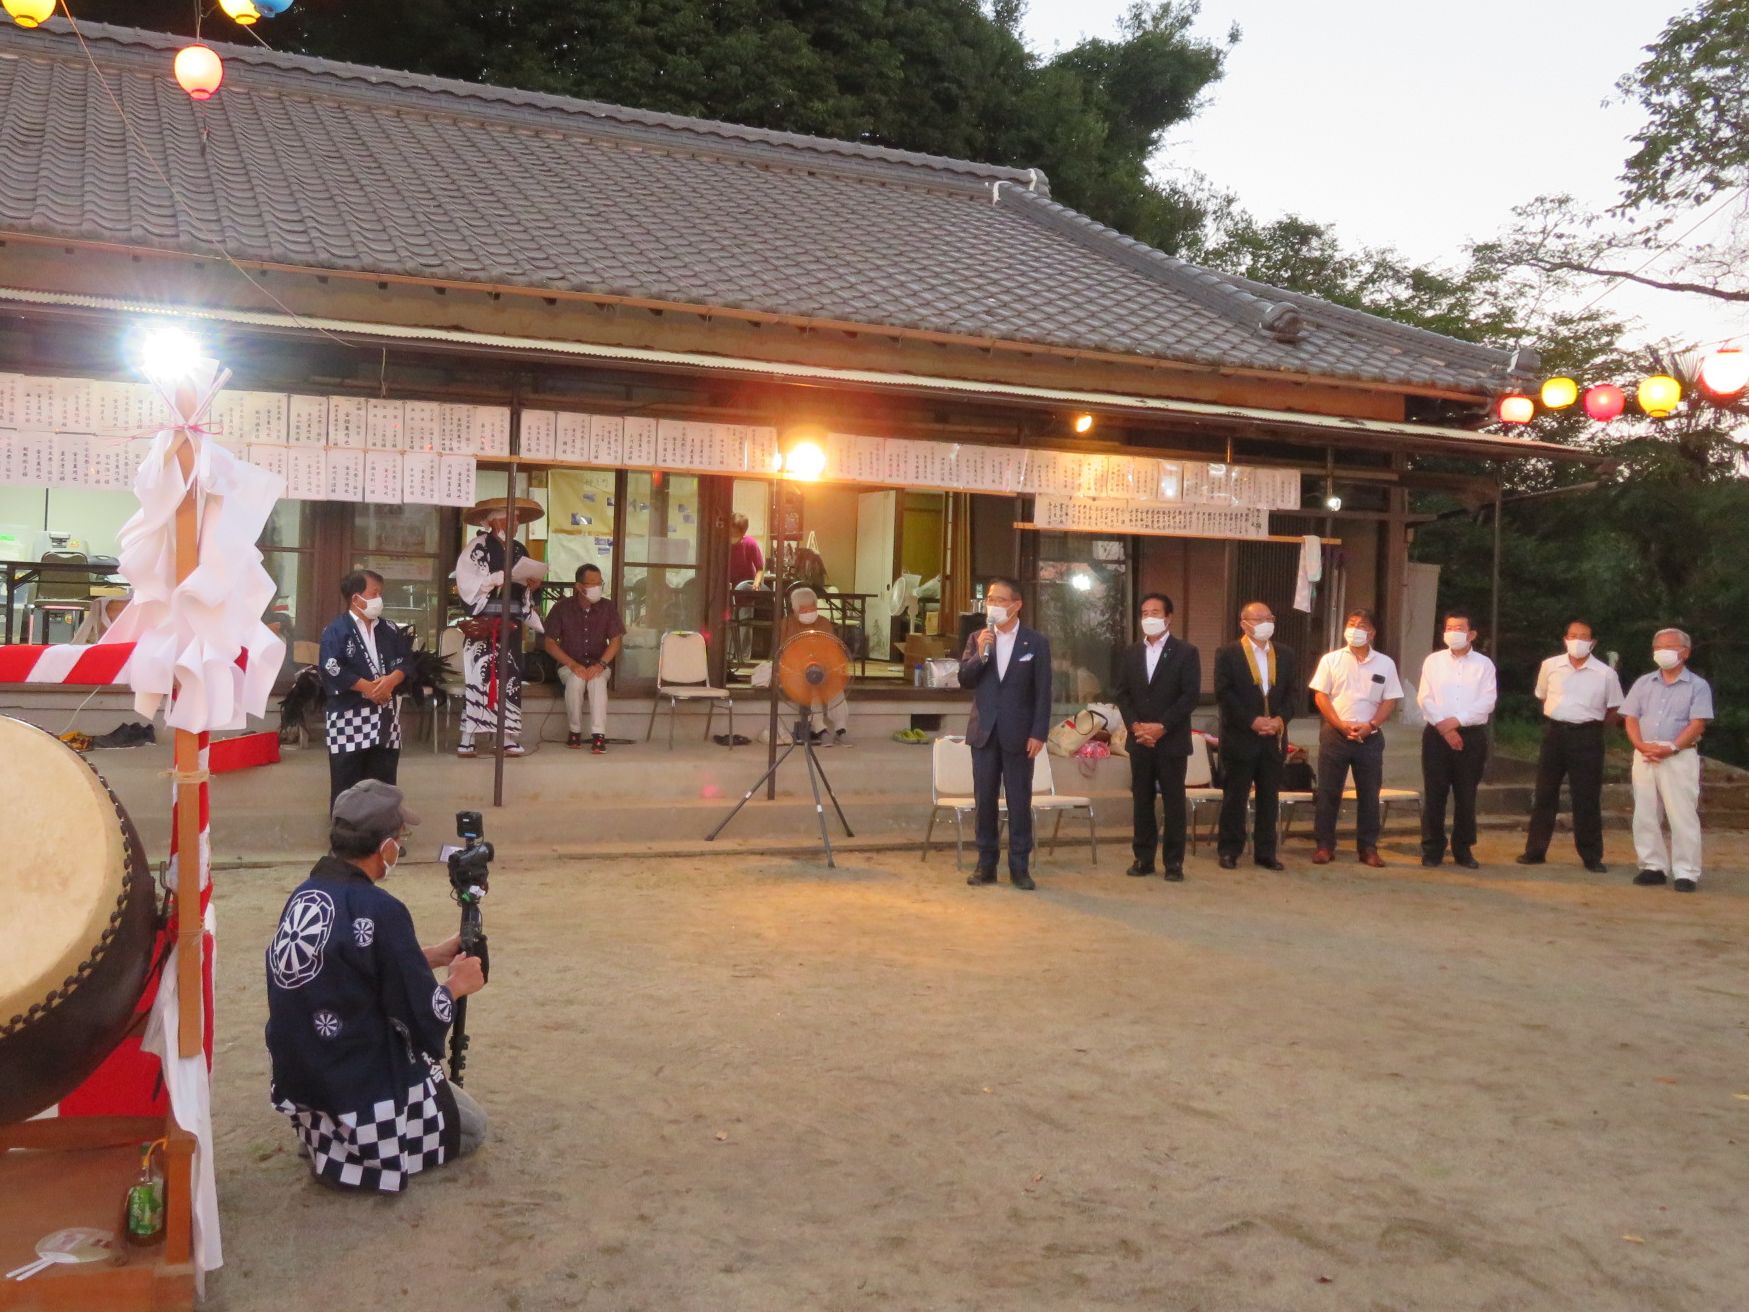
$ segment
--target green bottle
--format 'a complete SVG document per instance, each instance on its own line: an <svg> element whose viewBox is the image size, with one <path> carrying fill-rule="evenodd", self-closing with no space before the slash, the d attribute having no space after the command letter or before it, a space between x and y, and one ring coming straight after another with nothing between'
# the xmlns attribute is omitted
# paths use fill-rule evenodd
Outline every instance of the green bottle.
<svg viewBox="0 0 1749 1312"><path fill-rule="evenodd" d="M141 1165L138 1179L127 1192L125 1208L124 1234L127 1244L138 1247L150 1246L162 1241L164 1234L164 1179L161 1169L153 1162L155 1143L141 1144Z"/></svg>

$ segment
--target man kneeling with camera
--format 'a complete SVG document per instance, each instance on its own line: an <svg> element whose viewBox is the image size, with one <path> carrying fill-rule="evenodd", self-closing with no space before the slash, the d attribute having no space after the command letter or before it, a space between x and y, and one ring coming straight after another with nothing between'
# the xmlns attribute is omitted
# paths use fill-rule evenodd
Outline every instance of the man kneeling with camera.
<svg viewBox="0 0 1749 1312"><path fill-rule="evenodd" d="M402 840L419 818L407 810L399 788L369 779L341 792L331 811L330 851L288 899L266 956L269 1014L266 1037L272 1064L272 1099L276 1109L290 1117L315 1176L336 1186L398 1193L412 1175L472 1151L485 1138L486 1118L478 1103L444 1077L439 1062L458 1000L484 987L481 962L461 952L459 936L433 947L420 947L408 909L379 885L406 852ZM433 970L446 967L447 979L439 984Z"/></svg>

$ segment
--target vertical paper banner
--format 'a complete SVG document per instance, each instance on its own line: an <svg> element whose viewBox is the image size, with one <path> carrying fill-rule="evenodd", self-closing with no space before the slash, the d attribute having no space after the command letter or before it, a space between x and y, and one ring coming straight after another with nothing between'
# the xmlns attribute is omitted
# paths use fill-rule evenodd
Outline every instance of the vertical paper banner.
<svg viewBox="0 0 1749 1312"><path fill-rule="evenodd" d="M620 421L623 425L623 464L630 469L652 469L657 467L658 425L655 419L636 417L629 417Z"/></svg>
<svg viewBox="0 0 1749 1312"><path fill-rule="evenodd" d="M401 504L403 497L403 453L392 451L373 451L366 453L365 462L363 501L376 504Z"/></svg>
<svg viewBox="0 0 1749 1312"><path fill-rule="evenodd" d="M368 429L368 406L365 398L343 397L330 397L329 402L328 435L328 447L346 450L363 450L366 444Z"/></svg>
<svg viewBox="0 0 1749 1312"><path fill-rule="evenodd" d="M575 464L587 464L590 460L590 415L573 412L559 412L555 420L555 443L554 458L561 462Z"/></svg>
<svg viewBox="0 0 1749 1312"><path fill-rule="evenodd" d="M409 401L404 404L403 439L405 449L414 452L436 452L440 449L442 424L442 408L438 403L425 401Z"/></svg>
<svg viewBox="0 0 1749 1312"><path fill-rule="evenodd" d="M0 372L0 429L15 431L20 421L20 397L23 380L22 376L14 373Z"/></svg>
<svg viewBox="0 0 1749 1312"><path fill-rule="evenodd" d="M92 385L87 379L55 379L55 429L64 433L91 433L95 431Z"/></svg>
<svg viewBox="0 0 1749 1312"><path fill-rule="evenodd" d="M317 501L325 499L327 487L326 460L328 453L325 448L287 447L285 469L287 499Z"/></svg>
<svg viewBox="0 0 1749 1312"><path fill-rule="evenodd" d="M374 451L402 451L405 447L404 424L404 403L398 400L370 399L367 403L366 431L368 448Z"/></svg>
<svg viewBox="0 0 1749 1312"><path fill-rule="evenodd" d="M327 445L328 403L326 396L294 395L288 399L288 439L291 446L318 447Z"/></svg>
<svg viewBox="0 0 1749 1312"><path fill-rule="evenodd" d="M552 461L556 454L556 441L557 415L553 411L525 409L522 413L520 451L521 458L529 460Z"/></svg>
<svg viewBox="0 0 1749 1312"><path fill-rule="evenodd" d="M442 458L435 453L421 452L407 452L402 459L403 501L409 504L442 505L442 488L439 465Z"/></svg>
<svg viewBox="0 0 1749 1312"><path fill-rule="evenodd" d="M439 462L440 504L451 506L472 506L477 499L475 487L476 479L476 462L473 456L441 456Z"/></svg>
<svg viewBox="0 0 1749 1312"><path fill-rule="evenodd" d="M506 407L482 405L473 408L472 427L473 454L491 458L507 458L510 453L510 410Z"/></svg>
<svg viewBox="0 0 1749 1312"><path fill-rule="evenodd" d="M612 416L592 415L587 417L589 433L587 462L593 465L616 468L627 463L626 448L626 419Z"/></svg>
<svg viewBox="0 0 1749 1312"><path fill-rule="evenodd" d="M250 444L285 445L289 439L288 397L282 393L260 392L244 392L243 424L241 434L242 444L232 449L242 449Z"/></svg>
<svg viewBox="0 0 1749 1312"><path fill-rule="evenodd" d="M289 485L288 464L290 453L286 447L265 444L248 447L247 458L249 462L279 477L281 481Z"/></svg>
<svg viewBox="0 0 1749 1312"><path fill-rule="evenodd" d="M345 502L363 501L365 452L330 448L326 454L326 500Z"/></svg>

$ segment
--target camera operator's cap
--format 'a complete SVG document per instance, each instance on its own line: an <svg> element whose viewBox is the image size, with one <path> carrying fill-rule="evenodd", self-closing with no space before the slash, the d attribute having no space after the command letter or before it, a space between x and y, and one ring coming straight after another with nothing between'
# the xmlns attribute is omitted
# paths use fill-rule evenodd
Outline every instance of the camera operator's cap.
<svg viewBox="0 0 1749 1312"><path fill-rule="evenodd" d="M402 829L420 824L420 818L405 805L404 793L397 787L378 780L365 780L347 789L336 798L331 813L332 820L366 834L398 834Z"/></svg>

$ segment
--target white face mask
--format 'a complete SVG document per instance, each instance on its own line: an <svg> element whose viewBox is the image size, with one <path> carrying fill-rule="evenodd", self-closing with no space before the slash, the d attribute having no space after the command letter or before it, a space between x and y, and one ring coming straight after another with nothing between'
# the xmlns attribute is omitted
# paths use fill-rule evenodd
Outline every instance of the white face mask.
<svg viewBox="0 0 1749 1312"><path fill-rule="evenodd" d="M1363 628L1351 627L1344 630L1345 640L1351 648L1359 648L1367 646L1371 636L1370 631Z"/></svg>
<svg viewBox="0 0 1749 1312"><path fill-rule="evenodd" d="M1140 626L1143 633L1150 637L1155 637L1167 632L1168 622L1165 618L1150 616L1143 616L1140 621Z"/></svg>
<svg viewBox="0 0 1749 1312"><path fill-rule="evenodd" d="M1586 658L1594 648L1594 641L1570 638L1565 640L1565 646L1569 656L1576 660Z"/></svg>
<svg viewBox="0 0 1749 1312"><path fill-rule="evenodd" d="M811 625L818 619L818 612L815 610L797 611L797 618L799 622L805 625Z"/></svg>
<svg viewBox="0 0 1749 1312"><path fill-rule="evenodd" d="M390 860L385 854L384 858L384 873L385 877L394 870L405 853L405 849L398 839L391 844L395 853L395 860Z"/></svg>
<svg viewBox="0 0 1749 1312"><path fill-rule="evenodd" d="M986 604L986 616L990 624L999 626L1005 624L1009 618L1009 611L1007 607L993 604Z"/></svg>
<svg viewBox="0 0 1749 1312"><path fill-rule="evenodd" d="M602 587L598 585L592 585L584 588L584 598L591 603L597 602L601 599L603 591Z"/></svg>
<svg viewBox="0 0 1749 1312"><path fill-rule="evenodd" d="M380 617L383 609L383 601L381 596L363 599L360 612L364 618L374 620Z"/></svg>
<svg viewBox="0 0 1749 1312"><path fill-rule="evenodd" d="M1443 635L1444 644L1452 651L1459 651L1467 649L1470 645L1470 633L1465 630L1446 630Z"/></svg>
<svg viewBox="0 0 1749 1312"><path fill-rule="evenodd" d="M1252 627L1252 636L1258 643L1266 643L1271 639L1275 630L1274 621L1256 621Z"/></svg>
<svg viewBox="0 0 1749 1312"><path fill-rule="evenodd" d="M1681 663L1682 658L1680 650L1670 649L1658 649L1653 651L1653 659L1660 669L1667 670L1673 669Z"/></svg>

